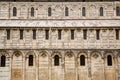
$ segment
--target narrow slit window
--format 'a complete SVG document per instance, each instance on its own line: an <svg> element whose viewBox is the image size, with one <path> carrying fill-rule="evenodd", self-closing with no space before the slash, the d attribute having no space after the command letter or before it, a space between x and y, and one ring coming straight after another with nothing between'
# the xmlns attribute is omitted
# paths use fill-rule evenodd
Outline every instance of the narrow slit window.
<svg viewBox="0 0 120 80"><path fill-rule="evenodd" d="M80 66L85 66L85 57L86 56L82 55L80 57Z"/></svg>
<svg viewBox="0 0 120 80"><path fill-rule="evenodd" d="M5 30L7 31L7 40L10 40L10 29Z"/></svg>
<svg viewBox="0 0 120 80"><path fill-rule="evenodd" d="M58 30L58 39L61 40L61 31L63 30Z"/></svg>
<svg viewBox="0 0 120 80"><path fill-rule="evenodd" d="M13 16L17 16L17 8L15 7L13 7Z"/></svg>
<svg viewBox="0 0 120 80"><path fill-rule="evenodd" d="M67 6L65 9L65 16L69 16L69 10Z"/></svg>
<svg viewBox="0 0 120 80"><path fill-rule="evenodd" d="M96 30L96 39L99 40L100 38L100 30Z"/></svg>
<svg viewBox="0 0 120 80"><path fill-rule="evenodd" d="M34 17L34 8L32 6L31 11L31 16Z"/></svg>
<svg viewBox="0 0 120 80"><path fill-rule="evenodd" d="M56 55L54 57L54 64L55 66L59 66L59 57L60 56Z"/></svg>
<svg viewBox="0 0 120 80"><path fill-rule="evenodd" d="M20 38L22 41L23 37L23 30L20 30Z"/></svg>
<svg viewBox="0 0 120 80"><path fill-rule="evenodd" d="M100 16L103 16L103 7L100 7Z"/></svg>
<svg viewBox="0 0 120 80"><path fill-rule="evenodd" d="M29 55L29 66L33 66L33 55Z"/></svg>
<svg viewBox="0 0 120 80"><path fill-rule="evenodd" d="M48 16L51 16L52 10L51 12L51 7L49 7L48 10Z"/></svg>
<svg viewBox="0 0 120 80"><path fill-rule="evenodd" d="M119 40L119 31L120 30L116 29L116 40Z"/></svg>
<svg viewBox="0 0 120 80"><path fill-rule="evenodd" d="M86 8L84 6L82 9L82 16L86 16Z"/></svg>
<svg viewBox="0 0 120 80"><path fill-rule="evenodd" d="M120 7L117 6L116 9L116 16L120 16Z"/></svg>
<svg viewBox="0 0 120 80"><path fill-rule="evenodd" d="M74 30L71 30L71 39L74 40Z"/></svg>
<svg viewBox="0 0 120 80"><path fill-rule="evenodd" d="M36 30L33 30L33 39L36 39Z"/></svg>
<svg viewBox="0 0 120 80"><path fill-rule="evenodd" d="M85 41L87 38L87 30L83 30L83 37Z"/></svg>
<svg viewBox="0 0 120 80"><path fill-rule="evenodd" d="M5 67L6 61L6 56L2 55L1 58L1 67Z"/></svg>
<svg viewBox="0 0 120 80"><path fill-rule="evenodd" d="M49 38L49 30L45 30L46 40L50 39Z"/></svg>
<svg viewBox="0 0 120 80"><path fill-rule="evenodd" d="M108 66L112 66L112 59L111 55L108 55L107 58L107 64Z"/></svg>

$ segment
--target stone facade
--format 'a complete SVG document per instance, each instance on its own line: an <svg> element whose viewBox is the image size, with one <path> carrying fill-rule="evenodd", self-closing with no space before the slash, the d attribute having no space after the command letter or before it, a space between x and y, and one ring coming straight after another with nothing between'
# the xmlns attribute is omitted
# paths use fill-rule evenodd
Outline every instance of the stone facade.
<svg viewBox="0 0 120 80"><path fill-rule="evenodd" d="M57 2L0 2L0 80L120 80L120 43L120 33L119 29L120 25L120 15L116 17L116 7L120 7L120 2L116 1L112 2ZM86 16L82 16L82 9L84 6L86 9ZM103 16L100 16L99 8L103 6ZM15 6L17 10L16 12L16 16L13 16L13 9ZM34 16L31 16L31 10L32 6L34 9ZM65 10L66 6L68 9L68 16L65 16ZM49 6L51 9L51 16L48 16L49 12L48 11ZM57 31L61 30L60 35ZM19 31L23 29L23 33ZM35 30L35 33L32 31ZM46 32L47 29L48 35ZM21 39L21 35L23 36ZM9 32L6 31L9 30ZM61 36L61 38L58 37Z"/></svg>

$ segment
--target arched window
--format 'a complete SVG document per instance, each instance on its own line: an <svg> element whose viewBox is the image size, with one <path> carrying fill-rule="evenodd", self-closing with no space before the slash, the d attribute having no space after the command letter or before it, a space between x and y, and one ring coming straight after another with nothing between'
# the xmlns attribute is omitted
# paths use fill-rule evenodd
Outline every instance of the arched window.
<svg viewBox="0 0 120 80"><path fill-rule="evenodd" d="M86 56L82 55L80 57L80 66L85 66L85 57Z"/></svg>
<svg viewBox="0 0 120 80"><path fill-rule="evenodd" d="M48 10L48 16L51 16L51 11L52 13L51 8L52 7L49 7Z"/></svg>
<svg viewBox="0 0 120 80"><path fill-rule="evenodd" d="M32 6L31 11L31 16L35 17L34 16L34 8Z"/></svg>
<svg viewBox="0 0 120 80"><path fill-rule="evenodd" d="M120 7L117 6L116 9L116 16L120 16Z"/></svg>
<svg viewBox="0 0 120 80"><path fill-rule="evenodd" d="M60 56L56 55L54 57L54 64L55 66L59 66L59 57Z"/></svg>
<svg viewBox="0 0 120 80"><path fill-rule="evenodd" d="M69 10L67 6L65 9L65 16L69 16Z"/></svg>
<svg viewBox="0 0 120 80"><path fill-rule="evenodd" d="M1 67L5 67L6 61L6 56L2 55L1 58Z"/></svg>
<svg viewBox="0 0 120 80"><path fill-rule="evenodd" d="M86 16L86 10L84 6L82 9L82 16Z"/></svg>
<svg viewBox="0 0 120 80"><path fill-rule="evenodd" d="M107 64L108 66L112 66L112 59L111 55L108 55L107 58Z"/></svg>
<svg viewBox="0 0 120 80"><path fill-rule="evenodd" d="M103 16L103 7L100 7L100 16Z"/></svg>
<svg viewBox="0 0 120 80"><path fill-rule="evenodd" d="M29 66L33 66L33 55L29 55Z"/></svg>
<svg viewBox="0 0 120 80"><path fill-rule="evenodd" d="M17 8L15 7L13 7L13 16L17 16Z"/></svg>

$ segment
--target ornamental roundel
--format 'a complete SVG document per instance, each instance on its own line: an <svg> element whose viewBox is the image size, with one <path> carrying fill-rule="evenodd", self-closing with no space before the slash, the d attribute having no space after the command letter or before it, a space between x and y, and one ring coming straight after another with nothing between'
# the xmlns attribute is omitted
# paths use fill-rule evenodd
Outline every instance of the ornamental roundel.
<svg viewBox="0 0 120 80"><path fill-rule="evenodd" d="M16 57L19 57L20 56L20 52L18 51L17 51L14 53Z"/></svg>
<svg viewBox="0 0 120 80"><path fill-rule="evenodd" d="M96 60L99 56L99 55L95 53L94 55L93 53L93 56Z"/></svg>

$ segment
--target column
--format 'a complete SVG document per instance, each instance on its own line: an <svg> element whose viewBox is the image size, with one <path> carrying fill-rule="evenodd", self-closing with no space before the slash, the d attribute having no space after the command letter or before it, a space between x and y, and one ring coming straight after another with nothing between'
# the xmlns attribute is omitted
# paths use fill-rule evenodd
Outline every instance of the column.
<svg viewBox="0 0 120 80"><path fill-rule="evenodd" d="M49 80L52 80L52 54L51 56L52 52L53 51L49 51Z"/></svg>
<svg viewBox="0 0 120 80"><path fill-rule="evenodd" d="M102 64L103 70L103 71L102 75L103 73L102 77L103 75L102 80L105 80L105 60L104 62L105 57L104 56L105 52L103 51L101 51Z"/></svg>
<svg viewBox="0 0 120 80"><path fill-rule="evenodd" d="M117 56L118 52L116 51L114 51L115 59L114 57L115 61L115 80L118 80L118 69L117 60Z"/></svg>
<svg viewBox="0 0 120 80"><path fill-rule="evenodd" d="M65 75L64 77L65 73L65 64L64 60L65 62L64 57L64 51L62 51L61 55L62 53L62 62L61 60L62 70L63 74L61 75L63 75L62 80L65 80Z"/></svg>
<svg viewBox="0 0 120 80"><path fill-rule="evenodd" d="M90 59L91 51L87 51L88 55L88 80L91 80L91 66Z"/></svg>
<svg viewBox="0 0 120 80"><path fill-rule="evenodd" d="M39 55L37 55L36 58L36 80L39 80Z"/></svg>

